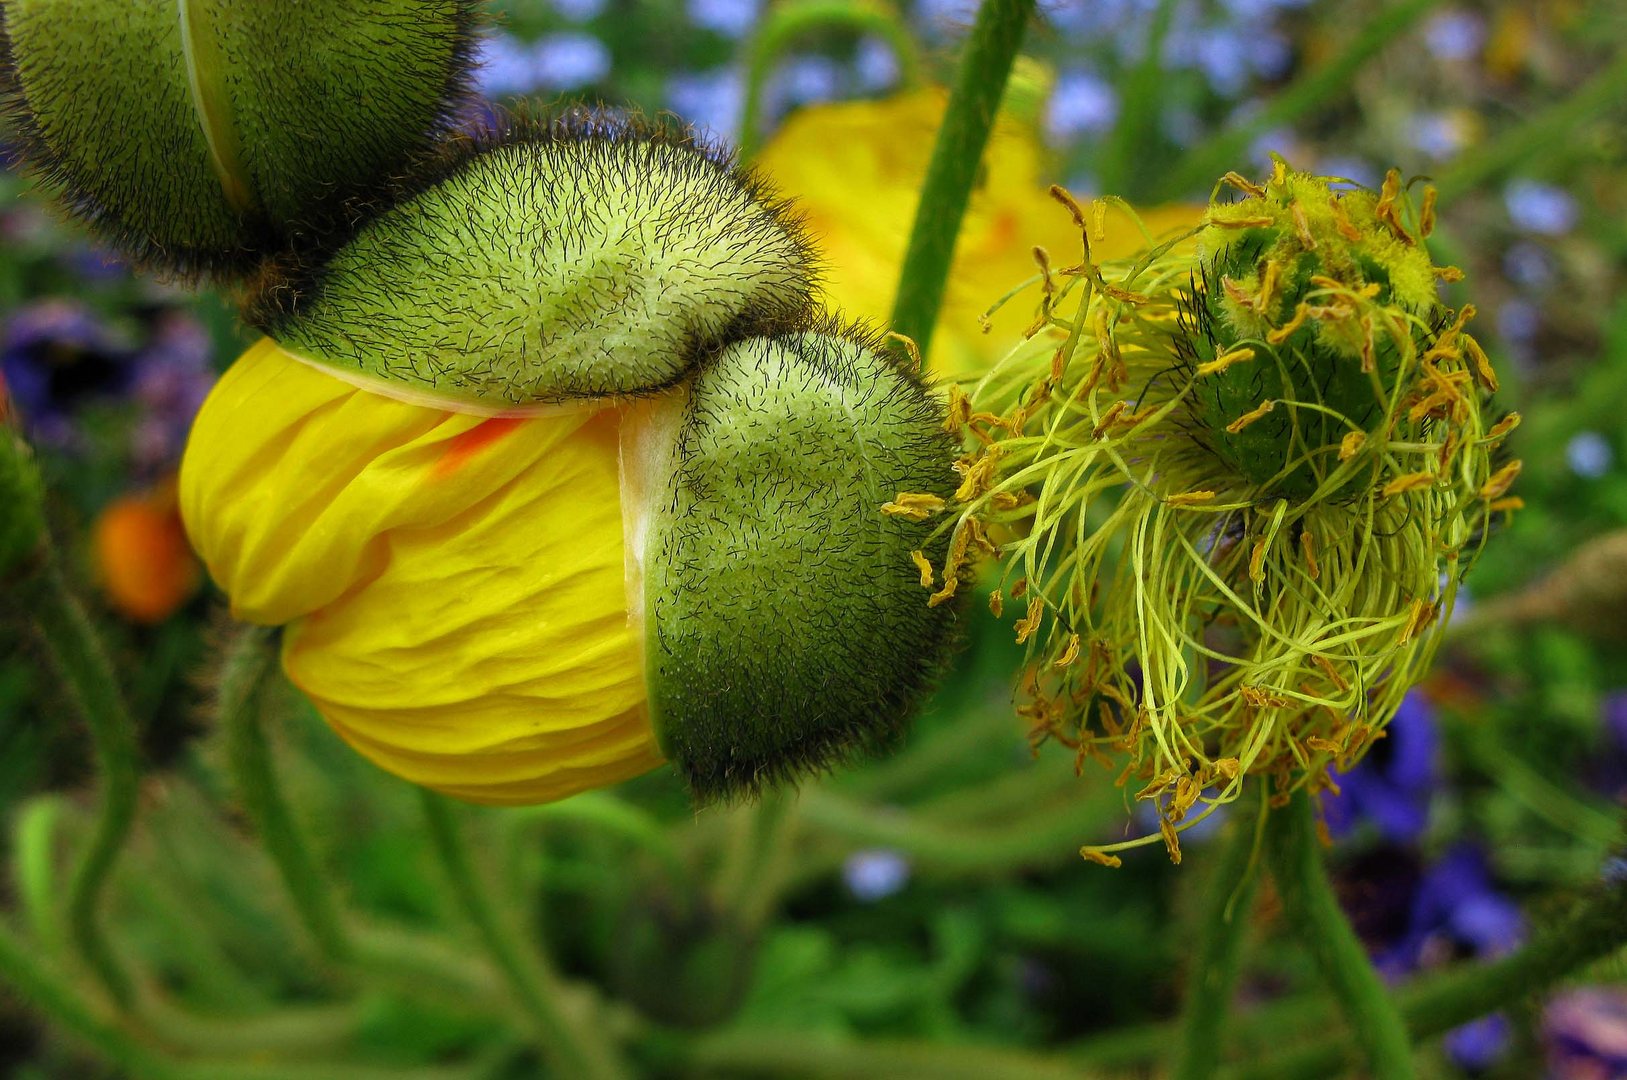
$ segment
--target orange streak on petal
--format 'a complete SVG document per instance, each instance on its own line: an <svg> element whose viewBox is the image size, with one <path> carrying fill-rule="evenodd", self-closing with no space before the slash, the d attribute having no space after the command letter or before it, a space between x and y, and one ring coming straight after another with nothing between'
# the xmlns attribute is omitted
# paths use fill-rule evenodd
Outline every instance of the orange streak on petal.
<svg viewBox="0 0 1627 1080"><path fill-rule="evenodd" d="M440 480L458 471L478 454L505 438L526 421L523 417L493 417L450 440L442 456L436 464L432 474L433 479Z"/></svg>

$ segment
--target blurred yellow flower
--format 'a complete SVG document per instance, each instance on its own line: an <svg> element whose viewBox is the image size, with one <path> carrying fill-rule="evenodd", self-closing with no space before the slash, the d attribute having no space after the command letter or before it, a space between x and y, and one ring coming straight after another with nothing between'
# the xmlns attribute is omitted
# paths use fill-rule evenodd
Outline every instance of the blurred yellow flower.
<svg viewBox="0 0 1627 1080"><path fill-rule="evenodd" d="M619 467L620 410L596 402L523 419L481 417L395 401L355 387L296 360L267 338L251 348L223 377L198 415L181 473L181 508L191 539L242 621L285 626L284 669L339 734L377 765L408 779L473 802L538 803L625 779L662 763L647 714L641 631L629 618Z"/></svg>
<svg viewBox="0 0 1627 1080"><path fill-rule="evenodd" d="M763 149L754 164L800 206L822 255L827 302L849 313L884 325L888 319L921 185L947 100L947 92L933 87L887 99L816 106L794 113ZM1052 178L1037 133L1027 124L1003 115L985 151L983 176L964 219L942 310L935 329L931 367L939 376L952 377L980 372L1019 341L1034 314L1026 305L1009 304L991 316L987 334L980 327L981 316L1017 281L1038 272L1032 249L1037 244L1070 260L1080 238L1048 194ZM1124 214L1108 214L1092 241L1097 259L1124 258L1143 245L1145 239ZM1175 206L1142 212L1142 219L1153 236L1198 224L1204 207Z"/></svg>

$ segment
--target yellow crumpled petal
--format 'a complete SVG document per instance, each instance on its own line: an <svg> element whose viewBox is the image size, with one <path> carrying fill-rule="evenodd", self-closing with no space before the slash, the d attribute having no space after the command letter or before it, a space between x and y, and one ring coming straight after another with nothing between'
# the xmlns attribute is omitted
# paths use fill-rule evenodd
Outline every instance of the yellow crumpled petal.
<svg viewBox="0 0 1627 1080"><path fill-rule="evenodd" d="M241 619L286 625L283 667L339 734L378 765L410 780L475 802L545 802L644 772L661 762L646 713L641 628L629 622L618 457L618 412L589 409L523 419L483 418L389 400L302 364L267 340L253 346L221 380L197 418L182 467L180 498L189 536Z"/></svg>
<svg viewBox="0 0 1627 1080"><path fill-rule="evenodd" d="M822 254L821 267L827 300L848 314L885 324L890 316L904 253L930 154L946 106L947 91L932 87L880 100L810 106L791 115L753 161L785 195L794 197ZM981 332L979 317L1016 282L1039 272L1031 250L1037 243L1047 248L1056 267L1078 261L1080 232L1048 192L1053 176L1034 126L1003 114L985 150L981 177L963 221L932 348L931 366L936 374L948 377L978 375L1013 346L1034 319L1038 290L1012 300L992 316L990 333ZM1126 257L1142 247L1145 239L1125 215L1114 210L1103 217L1104 238L1092 240L1096 259ZM1199 224L1205 206L1171 206L1142 212L1143 222L1154 236Z"/></svg>

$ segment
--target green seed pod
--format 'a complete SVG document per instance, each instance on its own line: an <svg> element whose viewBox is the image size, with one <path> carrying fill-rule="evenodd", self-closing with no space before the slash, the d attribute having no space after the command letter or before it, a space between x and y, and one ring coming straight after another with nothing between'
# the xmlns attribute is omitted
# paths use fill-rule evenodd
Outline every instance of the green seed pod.
<svg viewBox="0 0 1627 1080"><path fill-rule="evenodd" d="M748 339L728 346L701 368L688 391L670 450L649 456L654 511L633 535L643 557L647 671L651 716L657 737L701 801L753 793L782 779L823 768L890 740L935 674L952 640L953 606L929 606L921 590L920 558L941 566L949 538L922 514L884 513L882 507L902 492L941 506L956 486L941 405L913 378L883 359L879 341L828 326L821 331Z"/></svg>
<svg viewBox="0 0 1627 1080"><path fill-rule="evenodd" d="M178 272L244 273L262 255L323 230L345 201L370 190L403 167L441 133L467 82L476 11L472 0L10 0L0 0L0 85L21 136L22 156L73 213L118 248L143 262Z"/></svg>
<svg viewBox="0 0 1627 1080"><path fill-rule="evenodd" d="M575 397L643 393L674 384L723 341L792 326L810 311L812 255L798 222L761 181L684 129L665 129L587 111L574 111L552 121L514 120L489 136L461 141L337 249L267 276L248 317L286 349L353 381L406 400L424 399L498 411Z"/></svg>
<svg viewBox="0 0 1627 1080"><path fill-rule="evenodd" d="M1192 367L1219 366L1198 382L1197 410L1214 452L1269 494L1302 499L1316 490L1326 472L1324 448L1337 445L1352 429L1366 431L1384 415L1374 387L1392 385L1402 361L1402 337L1410 351L1437 331L1436 273L1426 248L1403 227L1399 176L1392 177L1383 192L1329 190L1325 179L1282 169L1263 186L1250 185L1247 199L1211 207L1209 223L1199 235L1203 274L1185 312ZM1249 360L1215 366L1217 358L1248 352ZM1238 424L1264 401L1276 403L1270 410Z"/></svg>

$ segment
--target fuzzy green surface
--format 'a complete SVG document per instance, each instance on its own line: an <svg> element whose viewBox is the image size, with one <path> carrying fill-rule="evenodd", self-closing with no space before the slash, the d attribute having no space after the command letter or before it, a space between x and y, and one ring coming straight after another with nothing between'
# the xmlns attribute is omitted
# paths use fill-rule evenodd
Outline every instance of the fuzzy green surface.
<svg viewBox="0 0 1627 1080"><path fill-rule="evenodd" d="M427 146L466 79L474 9L469 0L285 0L274 3L232 3L216 0L3 0L25 157L68 207L112 244L141 260L174 270L245 271L257 258L333 217L341 201L375 187Z"/></svg>
<svg viewBox="0 0 1627 1080"><path fill-rule="evenodd" d="M918 383L882 359L872 343L821 332L745 340L726 349L697 375L650 528L645 571L648 679L653 723L665 749L701 800L754 793L773 781L822 768L889 740L940 665L952 637L952 604L930 609L910 552L919 548L941 566L948 533L934 538L934 524L883 515L880 507L901 491L951 495L953 449L943 431L941 407Z"/></svg>
<svg viewBox="0 0 1627 1080"><path fill-rule="evenodd" d="M677 382L707 351L751 328L776 328L805 313L810 302L810 256L795 219L756 180L683 132L666 132L581 112L541 125L523 122L443 166L443 175L363 226L349 243L291 285L274 284L255 321L281 344L309 360L410 393L498 407L658 389Z"/></svg>

